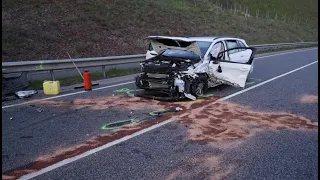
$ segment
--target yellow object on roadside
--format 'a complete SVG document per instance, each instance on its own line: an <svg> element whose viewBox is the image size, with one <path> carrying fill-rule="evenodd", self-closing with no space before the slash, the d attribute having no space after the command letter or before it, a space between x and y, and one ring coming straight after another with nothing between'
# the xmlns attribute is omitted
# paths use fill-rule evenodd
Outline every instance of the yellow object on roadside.
<svg viewBox="0 0 320 180"><path fill-rule="evenodd" d="M58 81L44 81L43 84L43 90L45 95L58 95L60 92L60 82Z"/></svg>

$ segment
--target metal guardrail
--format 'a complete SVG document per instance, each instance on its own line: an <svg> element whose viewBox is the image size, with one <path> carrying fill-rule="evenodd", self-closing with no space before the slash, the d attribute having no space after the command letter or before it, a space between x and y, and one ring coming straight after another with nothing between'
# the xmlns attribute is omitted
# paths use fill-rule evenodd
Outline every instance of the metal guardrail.
<svg viewBox="0 0 320 180"><path fill-rule="evenodd" d="M56 70L68 69L75 68L73 62L69 59L63 59L61 60L47 60L33 61L11 62L6 62L2 63L2 72L3 74L23 72L40 71L50 71L52 79L54 79L53 71ZM133 63L141 62L141 61L145 60L145 54L136 54L138 55L115 56L102 57L90 58L84 58L72 59L76 64L79 68L88 67L97 67L101 65L104 76L106 76L105 66L114 65ZM270 47L279 48L289 46L294 46L311 45L318 44L318 42L297 42L295 43L290 43L268 44L252 45L249 47L255 47L259 50L272 48Z"/></svg>
<svg viewBox="0 0 320 180"><path fill-rule="evenodd" d="M264 44L256 45L252 45L249 47L264 48L275 46L280 46L278 47L287 46L294 46L305 45L309 45L318 44L318 42L297 42L293 43L286 43L270 44Z"/></svg>
<svg viewBox="0 0 320 180"><path fill-rule="evenodd" d="M6 62L2 63L2 72L3 74L23 72L40 71L50 71L51 76L54 81L54 77L53 72L55 70L70 69L75 68L73 62L69 59L63 59L59 60L51 60L33 61L11 62ZM105 66L123 64L133 63L140 62L145 60L145 54L137 54L139 55L116 56L101 57L91 58L85 58L71 59L74 61L78 68L91 67L96 67L101 66L105 77L106 77L106 73Z"/></svg>

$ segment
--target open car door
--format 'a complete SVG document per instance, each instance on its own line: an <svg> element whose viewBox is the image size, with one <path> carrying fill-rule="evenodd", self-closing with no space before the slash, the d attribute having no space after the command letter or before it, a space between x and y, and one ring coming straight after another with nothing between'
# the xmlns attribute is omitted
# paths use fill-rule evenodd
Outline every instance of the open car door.
<svg viewBox="0 0 320 180"><path fill-rule="evenodd" d="M256 48L250 47L238 47L230 49L223 51L222 51L218 54L217 59L210 59L209 68L209 76L215 78L219 81L225 84L228 84L237 87L245 87L245 84L251 68L253 61L253 59L256 53ZM229 51L236 50L234 49L239 49L247 51L241 55L241 58L233 59L228 60L222 59L224 53Z"/></svg>

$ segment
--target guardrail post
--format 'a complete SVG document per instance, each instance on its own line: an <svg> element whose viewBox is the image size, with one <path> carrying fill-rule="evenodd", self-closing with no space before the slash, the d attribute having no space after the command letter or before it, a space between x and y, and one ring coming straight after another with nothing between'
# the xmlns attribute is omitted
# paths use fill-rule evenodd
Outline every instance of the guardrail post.
<svg viewBox="0 0 320 180"><path fill-rule="evenodd" d="M50 73L52 81L55 81L53 70L50 70Z"/></svg>
<svg viewBox="0 0 320 180"><path fill-rule="evenodd" d="M104 79L105 78L107 77L105 66L102 66L102 71Z"/></svg>

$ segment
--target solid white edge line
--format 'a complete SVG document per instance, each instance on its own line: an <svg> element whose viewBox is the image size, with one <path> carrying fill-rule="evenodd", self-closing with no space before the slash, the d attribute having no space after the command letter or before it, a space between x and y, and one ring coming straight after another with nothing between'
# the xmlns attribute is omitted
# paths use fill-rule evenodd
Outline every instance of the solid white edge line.
<svg viewBox="0 0 320 180"><path fill-rule="evenodd" d="M52 97L45 98L41 99L32 100L27 102L16 104L4 106L3 105L2 109L13 107L21 105L23 105L27 104L41 101L54 99L72 95L84 93L89 91L80 91L78 92L77 92L61 95L56 96ZM118 86L134 83L136 81L132 81L128 82L112 85L98 88L92 89L92 91L104 89Z"/></svg>
<svg viewBox="0 0 320 180"><path fill-rule="evenodd" d="M32 103L46 100L55 99L57 98L69 96L84 93L88 91L78 91L80 92L76 92L62 95L46 98L34 100L26 102L15 104L4 106L1 108L3 109L18 106ZM308 49L293 51L282 53L276 54L265 56L254 58L256 59L260 59L275 56L286 54L292 53L305 51L317 49L318 48L310 48L312 49ZM127 82L113 85L104 87L100 87L100 88L93 89L93 91L98 90L105 89L107 88L119 86L132 83L135 81L129 81L131 82Z"/></svg>
<svg viewBox="0 0 320 180"><path fill-rule="evenodd" d="M318 61L314 61L314 62L308 64L301 67L288 72L272 78L255 85L245 89L237 92L228 96L222 98L217 100L217 101L213 102L215 103L226 100L243 93L260 86L270 82L287 75L302 69L307 67L316 63L318 63Z"/></svg>
<svg viewBox="0 0 320 180"><path fill-rule="evenodd" d="M162 126L169 123L173 121L174 120L168 120L152 126L119 139L106 144L97 148L88 151L81 154L77 156L66 159L47 167L40 170L23 176L18 179L25 180L30 179L60 167L85 157L98 152L107 148L115 145L147 132ZM287 75L307 67L313 64L318 63L318 61L314 61L314 62L308 64L301 67L288 72L275 77L258 84L250 87L241 91L235 93L220 99L214 102L213 104L219 102L226 100L250 90L275 80L279 78Z"/></svg>
<svg viewBox="0 0 320 180"><path fill-rule="evenodd" d="M35 177L48 172L55 169L85 157L98 152L105 149L135 137L157 128L174 121L175 120L167 120L142 130L134 133L130 135L124 137L117 140L115 140L102 146L90 150L82 154L66 159L47 167L40 170L36 172L31 173L20 177L19 179L23 180L27 180Z"/></svg>

